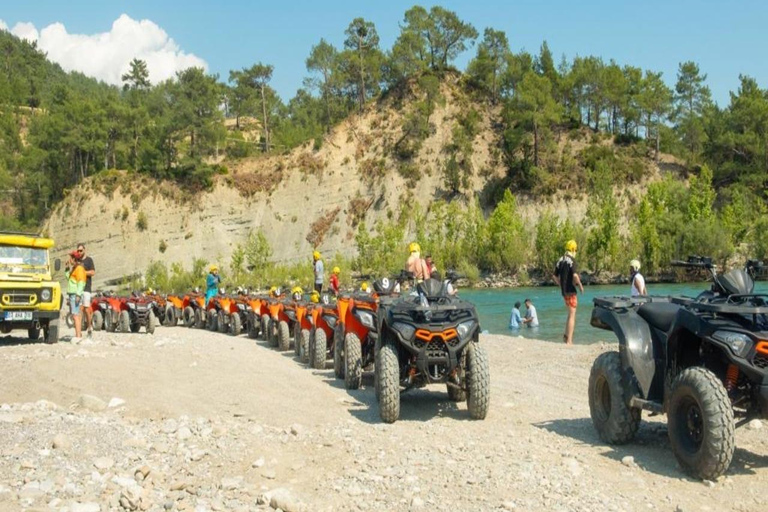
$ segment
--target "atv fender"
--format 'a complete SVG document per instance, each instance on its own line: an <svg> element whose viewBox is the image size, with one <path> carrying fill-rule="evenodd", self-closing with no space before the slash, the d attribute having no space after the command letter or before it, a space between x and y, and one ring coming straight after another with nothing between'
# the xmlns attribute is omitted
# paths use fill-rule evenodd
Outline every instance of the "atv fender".
<svg viewBox="0 0 768 512"><path fill-rule="evenodd" d="M638 315L635 311L630 309L616 310L600 307L594 307L592 313L591 326L613 331L619 341L619 350L622 366L625 371L630 371L634 374L637 381L643 398L648 398L656 369L650 328L647 322Z"/></svg>

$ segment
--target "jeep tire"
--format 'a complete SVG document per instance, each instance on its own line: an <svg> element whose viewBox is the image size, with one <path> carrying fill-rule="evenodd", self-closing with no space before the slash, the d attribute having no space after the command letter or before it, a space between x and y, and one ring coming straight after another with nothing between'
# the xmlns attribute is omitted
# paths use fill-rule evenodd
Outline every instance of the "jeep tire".
<svg viewBox="0 0 768 512"><path fill-rule="evenodd" d="M59 338L59 319L53 319L49 320L47 326L43 326L44 333L44 337L45 343L50 344L54 344L58 342Z"/></svg>
<svg viewBox="0 0 768 512"><path fill-rule="evenodd" d="M625 444L631 441L635 436L641 420L641 409L628 406L631 395L626 377L622 369L619 352L614 351L602 353L594 362L590 373L588 389L590 412L593 424L600 438L608 444Z"/></svg>
<svg viewBox="0 0 768 512"><path fill-rule="evenodd" d="M727 393L721 381L708 369L701 367L691 367L681 372L672 384L670 394L668 409L668 431L671 447L676 458L685 471L696 478L711 480L715 480L725 472L730 465L735 447L733 410Z"/></svg>

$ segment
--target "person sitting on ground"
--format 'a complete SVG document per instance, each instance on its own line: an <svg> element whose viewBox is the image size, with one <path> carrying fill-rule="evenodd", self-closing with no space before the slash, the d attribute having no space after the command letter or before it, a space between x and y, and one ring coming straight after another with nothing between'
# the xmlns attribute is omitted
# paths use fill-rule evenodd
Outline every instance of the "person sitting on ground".
<svg viewBox="0 0 768 512"><path fill-rule="evenodd" d="M639 271L641 266L639 260L633 259L630 263L631 287L631 295L632 297L648 295L644 278Z"/></svg>
<svg viewBox="0 0 768 512"><path fill-rule="evenodd" d="M332 270L332 274L329 280L329 285L332 293L336 296L338 296L340 290L339 285L339 280L340 268L336 265Z"/></svg>
<svg viewBox="0 0 768 512"><path fill-rule="evenodd" d="M66 274L68 281L67 286L67 290L71 312L73 316L76 338L82 338L81 306L87 279L86 271L77 252L70 252L69 259L66 270Z"/></svg>
<svg viewBox="0 0 768 512"><path fill-rule="evenodd" d="M425 260L420 257L421 250L419 244L415 242L409 244L408 250L410 254L406 262L406 270L412 273L416 282L421 282L431 274L427 267Z"/></svg>
<svg viewBox="0 0 768 512"><path fill-rule="evenodd" d="M526 326L530 328L539 326L539 322L538 319L536 309L533 305L530 299L525 299L526 312L524 317L522 321Z"/></svg>
<svg viewBox="0 0 768 512"><path fill-rule="evenodd" d="M509 321L509 329L519 329L521 325L522 321L520 310L521 304L518 300L514 305L512 309L511 314Z"/></svg>

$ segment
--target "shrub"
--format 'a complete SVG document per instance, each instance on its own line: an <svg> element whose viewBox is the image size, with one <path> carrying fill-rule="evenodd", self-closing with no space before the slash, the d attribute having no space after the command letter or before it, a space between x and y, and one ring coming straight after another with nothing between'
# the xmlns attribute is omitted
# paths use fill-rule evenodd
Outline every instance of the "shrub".
<svg viewBox="0 0 768 512"><path fill-rule="evenodd" d="M137 216L136 226L138 230L143 232L144 231L148 228L148 220L146 214L142 211L140 211Z"/></svg>

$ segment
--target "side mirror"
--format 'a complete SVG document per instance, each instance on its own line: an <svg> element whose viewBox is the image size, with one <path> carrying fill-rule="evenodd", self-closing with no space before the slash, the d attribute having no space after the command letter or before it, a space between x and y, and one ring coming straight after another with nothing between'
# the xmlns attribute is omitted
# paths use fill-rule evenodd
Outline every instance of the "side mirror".
<svg viewBox="0 0 768 512"><path fill-rule="evenodd" d="M54 270L58 272L59 271L61 270L61 260L58 258L56 258L54 262Z"/></svg>

